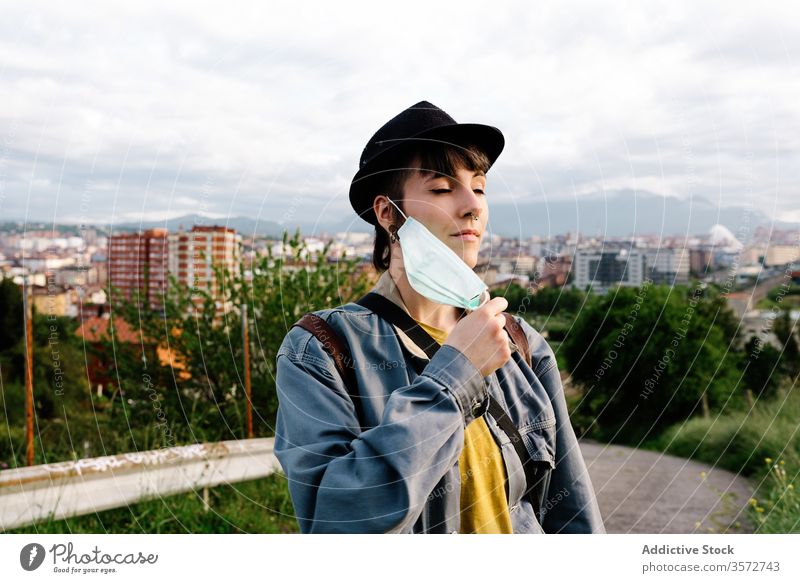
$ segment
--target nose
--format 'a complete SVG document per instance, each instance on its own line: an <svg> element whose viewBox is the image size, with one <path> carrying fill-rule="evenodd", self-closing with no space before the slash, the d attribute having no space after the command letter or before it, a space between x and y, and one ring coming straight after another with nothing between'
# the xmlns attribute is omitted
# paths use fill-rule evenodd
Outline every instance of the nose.
<svg viewBox="0 0 800 583"><path fill-rule="evenodd" d="M469 184L459 183L457 187L460 205L460 216L470 218L470 220L475 220L474 217L480 218L483 212L483 204L481 196L475 193Z"/></svg>

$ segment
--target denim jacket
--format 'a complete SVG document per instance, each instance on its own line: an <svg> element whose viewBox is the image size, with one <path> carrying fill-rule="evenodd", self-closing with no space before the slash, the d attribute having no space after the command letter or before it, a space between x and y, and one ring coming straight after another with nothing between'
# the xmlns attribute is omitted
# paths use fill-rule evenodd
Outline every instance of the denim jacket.
<svg viewBox="0 0 800 583"><path fill-rule="evenodd" d="M555 354L542 336L522 319L515 316L527 334L534 368L530 368L512 342L512 359L486 378L460 350L444 343L431 360L402 330L358 304L350 303L317 312L350 347L364 419L358 419L353 403L333 361L318 339L301 327L290 328L277 354L276 384L279 403L274 451L284 470L301 533L457 533L460 527L460 474L458 465L467 425L482 413L500 448L506 471L509 506L514 533L605 533L590 479L569 419ZM539 521L525 493L525 475L513 443L486 410L486 396L499 401L517 427L533 460L548 462L552 470ZM372 290L406 309L390 273L384 272Z"/></svg>

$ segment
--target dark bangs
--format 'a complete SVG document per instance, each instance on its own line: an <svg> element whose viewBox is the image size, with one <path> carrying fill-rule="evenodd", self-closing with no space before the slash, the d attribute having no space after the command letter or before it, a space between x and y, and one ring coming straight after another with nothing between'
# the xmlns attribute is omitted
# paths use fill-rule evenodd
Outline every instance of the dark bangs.
<svg viewBox="0 0 800 583"><path fill-rule="evenodd" d="M418 157L421 172L432 172L439 176L453 177L458 169L463 167L470 171L486 174L490 166L490 161L483 151L475 146L469 145L461 147L438 141L424 142L424 147L418 149L410 154L408 160L408 166L412 163L414 158Z"/></svg>

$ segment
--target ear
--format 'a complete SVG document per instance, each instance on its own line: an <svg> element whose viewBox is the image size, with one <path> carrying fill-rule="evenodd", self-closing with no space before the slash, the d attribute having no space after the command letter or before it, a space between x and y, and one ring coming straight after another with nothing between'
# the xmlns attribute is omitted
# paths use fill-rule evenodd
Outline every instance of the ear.
<svg viewBox="0 0 800 583"><path fill-rule="evenodd" d="M397 211L391 203L386 195L378 194L373 201L373 210L379 224L388 232L389 225L395 222L395 214Z"/></svg>

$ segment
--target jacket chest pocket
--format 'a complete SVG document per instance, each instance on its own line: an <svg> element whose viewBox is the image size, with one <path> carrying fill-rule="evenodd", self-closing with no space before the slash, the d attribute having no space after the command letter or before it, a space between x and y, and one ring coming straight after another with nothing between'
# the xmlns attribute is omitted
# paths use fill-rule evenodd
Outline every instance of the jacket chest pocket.
<svg viewBox="0 0 800 583"><path fill-rule="evenodd" d="M556 422L554 414L531 421L524 424L518 428L520 435L527 450L532 461L546 462L552 470L555 466Z"/></svg>

